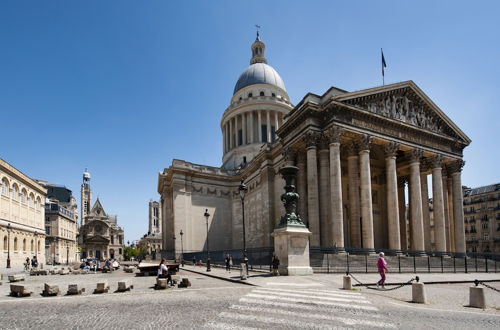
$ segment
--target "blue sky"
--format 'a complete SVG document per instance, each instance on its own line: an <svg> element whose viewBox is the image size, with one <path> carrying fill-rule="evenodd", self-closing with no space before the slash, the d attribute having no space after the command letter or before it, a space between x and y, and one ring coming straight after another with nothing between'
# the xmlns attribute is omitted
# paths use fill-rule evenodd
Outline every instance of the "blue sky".
<svg viewBox="0 0 500 330"><path fill-rule="evenodd" d="M222 164L220 118L228 104L238 76L249 64L251 44L255 37L255 23L262 26L261 35L269 62L282 76L293 103L297 103L308 92L321 94L332 86L352 91L381 85L380 48L383 47L387 64L386 83L412 80L474 141L465 151L466 166L463 173L463 185L478 186L499 182L500 74L500 4L495 1L252 1L0 1L0 157L32 177L66 185L78 197L84 167L91 171L94 196L99 196L108 213L117 214L128 240L136 239L147 231L147 203L150 198L157 199L157 174L175 158L216 166Z"/></svg>

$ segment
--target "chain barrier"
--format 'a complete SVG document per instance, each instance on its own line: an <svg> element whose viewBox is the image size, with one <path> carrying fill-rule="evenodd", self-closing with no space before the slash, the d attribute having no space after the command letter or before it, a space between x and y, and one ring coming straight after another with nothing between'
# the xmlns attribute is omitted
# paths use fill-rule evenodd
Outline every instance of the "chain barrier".
<svg viewBox="0 0 500 330"><path fill-rule="evenodd" d="M488 288L500 293L500 290L489 285L483 282L476 279L474 282L477 287L479 283L480 284L486 287L487 288Z"/></svg>
<svg viewBox="0 0 500 330"><path fill-rule="evenodd" d="M348 271L347 274L348 275L354 279L359 285L364 286L368 289L380 291L390 291L398 289L410 284L414 281L417 279L415 278L410 279L408 282L407 282L391 288L384 288L369 286L361 282L355 277L350 273ZM417 281L418 283L418 278Z"/></svg>

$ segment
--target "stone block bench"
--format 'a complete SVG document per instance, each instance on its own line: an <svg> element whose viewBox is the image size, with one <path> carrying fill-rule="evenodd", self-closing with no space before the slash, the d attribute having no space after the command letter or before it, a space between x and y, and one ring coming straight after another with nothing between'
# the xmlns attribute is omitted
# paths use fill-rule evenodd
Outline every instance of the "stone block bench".
<svg viewBox="0 0 500 330"><path fill-rule="evenodd" d="M49 271L45 269L41 270L31 270L30 272L30 276L48 275L49 275Z"/></svg>
<svg viewBox="0 0 500 330"><path fill-rule="evenodd" d="M33 292L29 290L29 288L25 285L15 284L11 284L10 287L10 291L11 289L10 295L14 297L24 297L31 296L31 295Z"/></svg>
<svg viewBox="0 0 500 330"><path fill-rule="evenodd" d="M24 274L17 274L13 275L9 275L8 278L9 282L14 282L25 281L25 277Z"/></svg>
<svg viewBox="0 0 500 330"><path fill-rule="evenodd" d="M77 284L70 284L69 286L68 284L68 289L66 294L69 295L79 295L83 293L81 292L85 292L85 288L79 289Z"/></svg>
<svg viewBox="0 0 500 330"><path fill-rule="evenodd" d="M123 268L124 272L129 273L133 273L134 271L134 267L126 266Z"/></svg>
<svg viewBox="0 0 500 330"><path fill-rule="evenodd" d="M119 281L118 283L118 287L117 291L120 292L130 291L133 287L132 280L128 279L128 280Z"/></svg>
<svg viewBox="0 0 500 330"><path fill-rule="evenodd" d="M156 283L154 288L155 290L159 290L168 289L168 286L167 279L159 278L157 278Z"/></svg>
<svg viewBox="0 0 500 330"><path fill-rule="evenodd" d="M94 295L95 294L107 293L108 292L110 288L107 281L105 281L97 283L96 288L94 291Z"/></svg>
<svg viewBox="0 0 500 330"><path fill-rule="evenodd" d="M61 269L59 272L59 275L65 275L69 274L69 270L67 269L63 269L65 268Z"/></svg>
<svg viewBox="0 0 500 330"><path fill-rule="evenodd" d="M44 289L42 292L42 296L56 296L60 294L59 286L55 285L50 285L46 283L44 285Z"/></svg>

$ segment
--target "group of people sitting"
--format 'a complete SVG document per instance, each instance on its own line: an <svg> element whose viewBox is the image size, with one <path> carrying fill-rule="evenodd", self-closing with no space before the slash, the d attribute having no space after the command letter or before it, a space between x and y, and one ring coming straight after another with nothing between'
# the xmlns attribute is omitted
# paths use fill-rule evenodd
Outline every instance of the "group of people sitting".
<svg viewBox="0 0 500 330"><path fill-rule="evenodd" d="M96 260L90 260L85 261L80 264L80 269L88 270L96 272L96 271L100 269L104 269L108 271L113 271L114 269L114 265L113 267L114 260L109 258L104 261L104 265L105 266L101 267L101 262Z"/></svg>

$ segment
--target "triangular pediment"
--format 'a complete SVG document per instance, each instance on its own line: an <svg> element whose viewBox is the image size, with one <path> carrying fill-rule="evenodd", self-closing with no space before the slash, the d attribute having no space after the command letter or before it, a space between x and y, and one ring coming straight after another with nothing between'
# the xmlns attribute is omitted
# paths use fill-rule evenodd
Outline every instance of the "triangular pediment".
<svg viewBox="0 0 500 330"><path fill-rule="evenodd" d="M105 212L103 207L99 199L98 197L94 205L91 210L90 215L90 216L105 217L107 216L106 212Z"/></svg>
<svg viewBox="0 0 500 330"><path fill-rule="evenodd" d="M371 113L408 124L433 133L449 137L458 140L467 145L470 143L470 139L445 115L443 111L432 102L415 83L410 81L400 83L373 88L369 89L340 95L335 97L335 101L367 111Z"/></svg>
<svg viewBox="0 0 500 330"><path fill-rule="evenodd" d="M110 242L109 239L106 238L102 236L98 235L94 236L93 236L85 240L85 243L90 243L103 244L107 244Z"/></svg>

